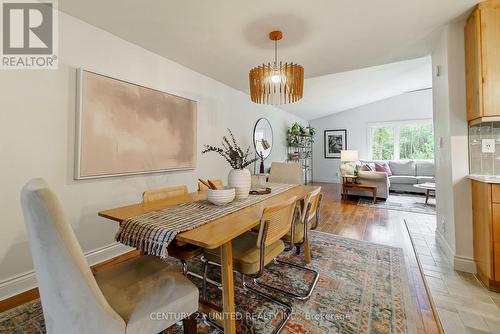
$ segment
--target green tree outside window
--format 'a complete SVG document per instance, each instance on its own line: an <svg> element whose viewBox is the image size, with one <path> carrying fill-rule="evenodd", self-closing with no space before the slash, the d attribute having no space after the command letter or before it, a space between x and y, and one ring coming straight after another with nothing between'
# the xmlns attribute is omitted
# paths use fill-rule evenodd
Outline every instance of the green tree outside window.
<svg viewBox="0 0 500 334"><path fill-rule="evenodd" d="M419 124L415 124L373 127L371 131L371 148L373 160L421 160L434 159L434 143L433 126L429 123ZM395 147L397 142L399 142L399 147Z"/></svg>
<svg viewBox="0 0 500 334"><path fill-rule="evenodd" d="M409 125L400 127L399 139L400 155L400 160L417 160L434 159L434 142L433 129L431 124L425 124L423 125Z"/></svg>
<svg viewBox="0 0 500 334"><path fill-rule="evenodd" d="M393 159L394 155L394 129L390 127L377 127L372 130L372 160L389 160Z"/></svg>

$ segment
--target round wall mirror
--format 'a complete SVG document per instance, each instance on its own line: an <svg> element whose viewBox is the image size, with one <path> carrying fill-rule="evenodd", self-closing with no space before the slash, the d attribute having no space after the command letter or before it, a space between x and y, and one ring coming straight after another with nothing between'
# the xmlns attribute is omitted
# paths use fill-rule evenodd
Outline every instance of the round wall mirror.
<svg viewBox="0 0 500 334"><path fill-rule="evenodd" d="M271 125L269 121L265 118L260 118L256 123L254 129L253 137L255 150L258 155L263 159L266 159L270 154L272 150L273 142L273 134Z"/></svg>

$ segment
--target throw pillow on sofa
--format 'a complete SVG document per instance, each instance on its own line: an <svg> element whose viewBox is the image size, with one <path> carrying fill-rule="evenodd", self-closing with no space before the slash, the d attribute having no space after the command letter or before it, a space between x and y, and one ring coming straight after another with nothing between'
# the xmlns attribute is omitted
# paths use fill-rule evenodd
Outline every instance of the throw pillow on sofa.
<svg viewBox="0 0 500 334"><path fill-rule="evenodd" d="M376 171L375 168L375 163L363 163L360 169L360 170L367 171L372 171L372 172Z"/></svg>
<svg viewBox="0 0 500 334"><path fill-rule="evenodd" d="M389 165L392 173L393 175L408 176L416 176L416 162L413 160L399 160L397 161L389 161Z"/></svg>
<svg viewBox="0 0 500 334"><path fill-rule="evenodd" d="M389 176L393 175L392 174L391 170L389 166L386 162L382 162L384 163L375 163L375 170L378 172L384 172Z"/></svg>

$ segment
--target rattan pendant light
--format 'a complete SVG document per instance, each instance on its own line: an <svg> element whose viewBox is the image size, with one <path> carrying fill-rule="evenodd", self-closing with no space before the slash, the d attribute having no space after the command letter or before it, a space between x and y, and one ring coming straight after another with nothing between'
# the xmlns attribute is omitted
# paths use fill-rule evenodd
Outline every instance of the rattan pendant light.
<svg viewBox="0 0 500 334"><path fill-rule="evenodd" d="M250 70L249 75L250 95L253 102L261 104L268 104L277 105L298 102L303 96L304 69L301 65L290 63L286 63L278 62L278 49L277 42L283 38L283 33L280 31L273 31L269 33L269 37L274 43L274 48L275 58L273 63L264 64L256 67Z"/></svg>

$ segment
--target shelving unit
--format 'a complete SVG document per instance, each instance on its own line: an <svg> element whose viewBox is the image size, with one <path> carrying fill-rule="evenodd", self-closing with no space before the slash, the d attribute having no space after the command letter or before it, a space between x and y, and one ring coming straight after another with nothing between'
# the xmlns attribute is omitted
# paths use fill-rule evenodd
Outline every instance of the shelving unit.
<svg viewBox="0 0 500 334"><path fill-rule="evenodd" d="M304 184L312 183L313 179L313 157L312 142L309 140L312 136L298 133L293 135L296 139L297 144L288 144L287 151L287 162L301 163L303 168L304 174Z"/></svg>

